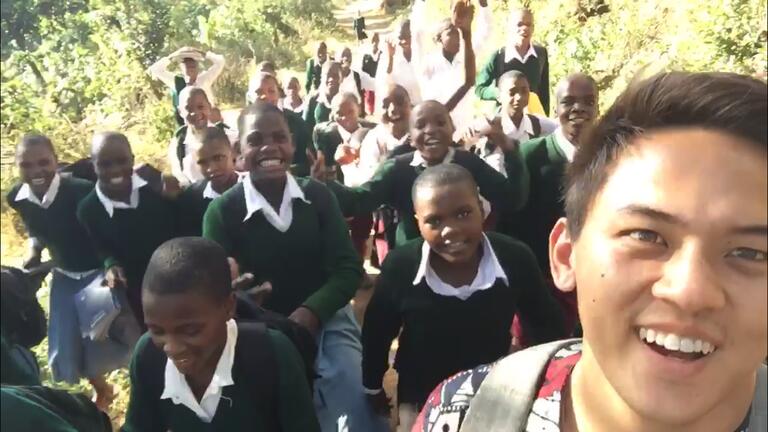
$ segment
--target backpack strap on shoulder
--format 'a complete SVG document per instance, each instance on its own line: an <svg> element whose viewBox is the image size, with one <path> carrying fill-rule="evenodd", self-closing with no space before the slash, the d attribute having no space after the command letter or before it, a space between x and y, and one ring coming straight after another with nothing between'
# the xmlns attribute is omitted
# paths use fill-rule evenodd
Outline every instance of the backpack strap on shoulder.
<svg viewBox="0 0 768 432"><path fill-rule="evenodd" d="M184 143L187 133L187 126L182 126L175 132L175 136L177 140L176 149L176 155L180 166L183 170L183 160L186 154Z"/></svg>
<svg viewBox="0 0 768 432"><path fill-rule="evenodd" d="M535 346L512 354L498 362L491 370L481 385L471 404L461 428L461 432L474 432L503 431L517 432L522 431L525 426L543 374L551 358L562 348L580 339L568 339Z"/></svg>
<svg viewBox="0 0 768 432"><path fill-rule="evenodd" d="M262 411L265 415L265 430L274 431L281 431L277 415L278 409L278 373L279 367L266 327L264 323L245 321L238 321L238 339L235 356L239 368L246 381L246 387L255 394L257 406L263 407Z"/></svg>
<svg viewBox="0 0 768 432"><path fill-rule="evenodd" d="M537 116L530 114L526 114L528 117L531 123L533 130L534 136L531 138L538 138L541 134L541 124L540 120Z"/></svg>

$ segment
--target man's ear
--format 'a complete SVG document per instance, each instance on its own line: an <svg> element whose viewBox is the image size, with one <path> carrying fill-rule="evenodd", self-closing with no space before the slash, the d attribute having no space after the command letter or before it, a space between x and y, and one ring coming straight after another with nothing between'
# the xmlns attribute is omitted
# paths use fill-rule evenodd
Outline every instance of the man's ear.
<svg viewBox="0 0 768 432"><path fill-rule="evenodd" d="M576 287L575 269L574 265L575 257L575 249L572 237L568 231L566 218L560 218L556 223L551 232L549 238L549 248L550 268L554 283L558 289L564 292L572 292Z"/></svg>

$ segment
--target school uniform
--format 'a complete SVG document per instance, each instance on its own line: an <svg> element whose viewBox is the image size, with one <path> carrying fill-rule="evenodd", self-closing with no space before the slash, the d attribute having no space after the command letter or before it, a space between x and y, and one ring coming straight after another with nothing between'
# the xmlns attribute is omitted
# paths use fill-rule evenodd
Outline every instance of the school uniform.
<svg viewBox="0 0 768 432"><path fill-rule="evenodd" d="M135 317L144 330L143 310L141 303L141 286L146 268L152 254L158 246L175 236L175 224L172 203L150 188L144 180L134 173L132 180L132 188L129 203L113 201L103 193L97 185L80 203L77 212L78 219L88 233L103 264L105 270L117 264L124 269L128 284L126 294Z"/></svg>
<svg viewBox="0 0 768 432"><path fill-rule="evenodd" d="M398 372L397 403L412 405L417 413L433 388L443 380L460 371L494 361L508 353L511 339L509 329L515 312L519 310L536 341L547 342L563 335L559 307L546 289L532 253L524 244L501 234L489 233L481 240L482 255L475 278L469 285L454 287L441 280L430 265L431 248L423 239L416 239L392 251L384 263L377 285L366 312L363 334L363 379L367 392L373 394L380 391L384 374L389 366L388 355L392 340L400 334L394 367Z"/></svg>
<svg viewBox="0 0 768 432"><path fill-rule="evenodd" d="M359 151L359 158L354 162L340 166L346 186L358 186L371 179L379 165L386 160L389 154L397 147L409 141L409 135L407 134L400 138L396 138L391 134L387 125L382 124L378 124L369 131L361 143Z"/></svg>
<svg viewBox="0 0 768 432"><path fill-rule="evenodd" d="M176 211L177 231L180 236L202 236L202 230L203 218L210 202L222 195L215 190L209 180L204 179L191 185L183 190L176 199L175 203ZM243 175L239 175L238 181L242 180Z"/></svg>
<svg viewBox="0 0 768 432"><path fill-rule="evenodd" d="M187 185L205 179L197 163L197 151L202 145L202 136L190 130L189 125L184 125L176 130L168 148L168 160L171 167L172 174L177 178L182 185ZM236 131L234 135L230 132L230 128L222 122L216 123L209 123L207 127L216 127L222 130L226 133L230 143L237 139Z"/></svg>
<svg viewBox="0 0 768 432"><path fill-rule="evenodd" d="M313 90L319 89L321 81L322 69L322 64L316 63L316 58L309 58L306 63L305 93L308 95L312 93Z"/></svg>
<svg viewBox="0 0 768 432"><path fill-rule="evenodd" d="M309 176L310 172L310 165L306 155L306 151L312 144L312 139L311 130L303 120L302 115L283 107L282 112L286 122L294 144L295 149L290 169L292 174L296 176L303 177Z"/></svg>
<svg viewBox="0 0 768 432"><path fill-rule="evenodd" d="M426 169L426 164L419 152L415 151L388 160L379 167L371 180L356 188L347 188L337 183L330 183L347 215L360 214L373 211L383 204L389 204L397 210L400 220L397 227L396 242L398 246L409 240L420 237L414 214L414 208L410 193L413 184L420 173ZM506 178L489 166L474 154L466 151L450 148L442 163L454 163L467 169L473 176L479 187L481 196L487 200L499 211L512 211L521 207L527 198L527 175L518 152L507 154L507 165L510 169L510 177Z"/></svg>
<svg viewBox="0 0 768 432"><path fill-rule="evenodd" d="M339 93L344 93L348 92L353 94L357 97L357 101L362 105L363 99L363 76L358 72L354 70L350 70L349 74L345 77L342 78L339 88Z"/></svg>
<svg viewBox="0 0 768 432"><path fill-rule="evenodd" d="M54 389L37 384L35 385L11 386L3 385L0 389L0 430L11 431L60 432L74 432L78 431L99 432L113 431L110 420L107 414L99 410L87 396L81 393L70 393L62 389Z"/></svg>
<svg viewBox="0 0 768 432"><path fill-rule="evenodd" d="M291 107L291 100L286 97L280 100L280 105L283 110L287 110L293 112L297 114L302 115L306 104L304 100L300 100L301 102L296 108Z"/></svg>
<svg viewBox="0 0 768 432"><path fill-rule="evenodd" d="M363 396L360 369L361 348L360 329L348 305L362 278L362 268L351 242L344 219L333 195L323 184L307 178L288 176L280 210L276 211L250 181L242 181L211 203L204 217L203 236L218 242L239 263L241 273L251 272L258 283L269 281L274 289L264 304L265 308L287 316L300 306L306 307L316 314L323 326L318 341L317 373L322 377L315 381L315 408L323 431L335 431L338 418L346 413L350 430L372 431L385 430L387 424L372 413Z"/></svg>
<svg viewBox="0 0 768 432"><path fill-rule="evenodd" d="M319 93L310 97L307 101L302 117L309 131L310 130L314 130L315 126L320 123L326 122L330 120L331 108L330 101L326 98L325 94L319 94Z"/></svg>
<svg viewBox="0 0 768 432"><path fill-rule="evenodd" d="M372 115L375 111L375 101L376 103L375 91L376 83L375 78L377 73L378 65L382 53L380 50L374 53L372 52L367 53L363 56L361 69L363 77L367 75L368 79L363 81L362 85L364 92L364 101L366 113ZM365 81L368 81L367 86Z"/></svg>
<svg viewBox="0 0 768 432"><path fill-rule="evenodd" d="M48 361L54 380L77 384L80 378L98 376L126 365L130 354L130 348L138 338L135 329L120 329L132 333L121 340L108 339L97 341L82 337L75 301L75 295L103 273L101 262L89 238L87 231L78 221L77 210L79 203L92 193L94 188L92 182L72 177L64 177L56 174L42 200L37 198L26 183L16 184L8 194L8 204L20 214L30 236L37 238L46 246L56 266L53 270L50 285L48 332Z"/></svg>
<svg viewBox="0 0 768 432"><path fill-rule="evenodd" d="M130 368L131 394L123 432L152 432L239 431L270 432L279 430L285 432L320 431L314 412L309 390L298 353L287 338L276 330L267 330L263 339L250 340L234 320L228 320L227 325L227 339L210 383L200 401L196 399L184 376L167 356L153 344L149 334L145 334L137 345ZM260 349L270 349L274 358L269 365L279 370L266 372L249 370L252 365L248 361L245 344L270 344ZM264 382L260 385L272 385L269 389L251 387L251 377L258 373L275 376L273 383ZM266 405L260 398L259 393L269 393L271 407Z"/></svg>
<svg viewBox="0 0 768 432"><path fill-rule="evenodd" d="M529 51L521 57L514 45L510 44L496 51L478 74L475 89L476 95L482 100L490 100L498 102L498 94L497 83L500 76L509 71L516 70L525 74L529 82L530 88L538 97L542 105L545 114L549 114L550 110L549 79L549 67L548 56L546 48L540 45L531 43Z"/></svg>
<svg viewBox="0 0 768 432"><path fill-rule="evenodd" d="M171 93L175 120L179 126L184 126L184 120L180 115L178 109L179 99L179 95L184 88L189 85L195 85L204 89L211 106L216 106L216 99L212 89L213 84L223 70L226 62L224 56L210 52L204 57L212 63L211 67L200 73L198 75L194 83L188 83L184 76L168 71L168 67L173 61L167 57L163 57L149 67L148 72L155 78L160 80L169 88Z"/></svg>

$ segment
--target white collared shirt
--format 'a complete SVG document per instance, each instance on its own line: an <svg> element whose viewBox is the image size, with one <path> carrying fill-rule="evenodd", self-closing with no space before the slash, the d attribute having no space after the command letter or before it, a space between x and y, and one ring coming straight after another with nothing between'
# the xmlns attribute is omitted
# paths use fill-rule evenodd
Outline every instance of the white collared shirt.
<svg viewBox="0 0 768 432"><path fill-rule="evenodd" d="M243 221L246 221L256 212L261 210L265 218L271 225L281 232L285 232L291 227L293 212L293 199L299 199L307 203L311 203L305 197L305 195L292 175L288 174L279 213L275 211L266 199L253 185L252 181L248 178L243 181L243 185L246 207L246 215Z"/></svg>
<svg viewBox="0 0 768 432"><path fill-rule="evenodd" d="M508 279L496 256L486 235L483 234L482 244L483 250L483 254L478 267L476 275L471 284L458 287L454 287L444 282L440 278L434 271L430 263L430 255L431 249L426 241L424 241L421 252L421 261L416 275L413 281L414 286L419 284L422 280L426 279L426 283L433 292L439 295L451 297L456 297L464 301L476 292L490 288L495 284L497 279L502 279L505 284L509 285Z"/></svg>
<svg viewBox="0 0 768 432"><path fill-rule="evenodd" d="M351 69L349 73L344 79L343 77L339 87L339 94L346 93L352 93L360 104L360 97L356 82L354 78L355 72Z"/></svg>
<svg viewBox="0 0 768 432"><path fill-rule="evenodd" d="M341 165L341 169L344 175L345 184L348 186L358 186L368 181L373 175L380 164L387 159L388 154L395 148L406 141L408 138L408 133L399 139L395 138L390 132L387 125L379 124L368 132L362 142L360 148L358 160L346 165Z"/></svg>
<svg viewBox="0 0 768 432"><path fill-rule="evenodd" d="M99 200L104 207L111 219L114 213L114 209L134 209L138 207L139 203L139 189L148 183L138 175L134 173L131 178L131 189L130 202L128 203L113 200L106 196L101 190L99 182L97 182L95 189Z"/></svg>
<svg viewBox="0 0 768 432"><path fill-rule="evenodd" d="M26 200L46 210L54 201L58 193L61 179L59 174L57 172L51 181L48 189L44 195L42 201L33 193L30 184L25 183L21 186L15 197L16 202Z"/></svg>
<svg viewBox="0 0 768 432"><path fill-rule="evenodd" d="M572 162L573 160L576 149L574 145L566 138L562 130L562 128L558 128L554 133L555 140L560 149L562 150L565 155L568 162Z"/></svg>
<svg viewBox="0 0 768 432"><path fill-rule="evenodd" d="M225 63L225 59L223 55L216 54L212 52L207 52L204 57L212 63L211 67L204 71L198 74L194 85L204 89L211 105L216 106L215 96L212 90L212 85L224 69ZM175 90L175 73L168 71L168 67L173 61L167 57L163 57L147 69L150 75L166 84L170 89Z"/></svg>
<svg viewBox="0 0 768 432"><path fill-rule="evenodd" d="M175 405L181 404L191 409L204 423L210 423L213 419L222 396L222 388L233 384L232 371L238 332L237 323L231 318L227 323L227 339L223 350L210 383L207 388L199 403L195 397L184 376L176 367L169 358L166 363L165 374L165 387L160 399L171 399Z"/></svg>
<svg viewBox="0 0 768 432"><path fill-rule="evenodd" d="M215 191L210 181L208 181L204 189L202 194L203 198L210 199L217 199L222 194L216 191ZM244 173L237 173L237 183L242 182L243 178L247 176L247 173L243 174Z"/></svg>
<svg viewBox="0 0 768 432"><path fill-rule="evenodd" d="M194 134L194 128L188 126L184 141L184 157L180 165L177 154L178 138L172 138L168 148L168 159L170 163L172 173L179 181L183 185L192 184L205 178L197 163L197 152L202 145L201 136ZM214 127L214 124L209 122L207 127Z"/></svg>
<svg viewBox="0 0 768 432"><path fill-rule="evenodd" d="M414 151L412 160L409 165L416 167L420 166L427 167L426 162L419 151ZM449 147L448 151L442 162L436 165L439 165L452 162L455 153L455 149L453 147Z"/></svg>
<svg viewBox="0 0 768 432"><path fill-rule="evenodd" d="M516 59L522 63L526 63L528 59L532 56L538 58L538 56L534 48L532 40L529 45L529 48L525 55L526 56L521 57L518 51L514 42L509 42L505 48L505 56L504 60L506 64L514 59Z"/></svg>
<svg viewBox="0 0 768 432"><path fill-rule="evenodd" d="M302 98L301 103L298 107L294 108L291 107L291 100L287 97L280 100L280 107L282 110L286 110L294 112L300 114L302 114L304 110L306 104L304 100Z"/></svg>
<svg viewBox="0 0 768 432"><path fill-rule="evenodd" d="M533 126L529 116L534 114L523 114L523 117L519 127L515 126L510 116L503 112L501 114L501 121L503 132L508 137L522 143L530 139L535 138ZM535 115L539 121L541 128L539 136L545 136L554 132L559 126L557 122L548 118L537 115Z"/></svg>

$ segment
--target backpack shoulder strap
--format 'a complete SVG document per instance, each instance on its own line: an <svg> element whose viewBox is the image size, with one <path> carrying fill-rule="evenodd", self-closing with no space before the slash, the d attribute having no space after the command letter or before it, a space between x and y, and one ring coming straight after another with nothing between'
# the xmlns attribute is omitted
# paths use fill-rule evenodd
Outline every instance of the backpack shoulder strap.
<svg viewBox="0 0 768 432"><path fill-rule="evenodd" d="M504 430L514 432L522 431L526 423L540 383L541 377L551 358L562 348L579 339L569 339L543 344L520 351L508 356L497 363L491 370L481 385L471 404L460 432L483 432Z"/></svg>
<svg viewBox="0 0 768 432"><path fill-rule="evenodd" d="M246 387L255 394L257 406L264 407L262 411L266 416L265 422L267 426L264 430L279 431L280 427L277 416L278 390L278 365L266 325L260 322L238 321L238 342L236 346L236 359L238 360L239 368L246 381Z"/></svg>
<svg viewBox="0 0 768 432"><path fill-rule="evenodd" d="M177 140L176 151L176 155L180 165L183 169L183 160L186 154L184 143L187 133L187 126L182 126L175 132L175 136Z"/></svg>
<svg viewBox="0 0 768 432"><path fill-rule="evenodd" d="M505 48L503 47L497 51L495 59L496 79L497 84L498 82L498 78L505 73L504 68Z"/></svg>
<svg viewBox="0 0 768 432"><path fill-rule="evenodd" d="M538 138L541 134L541 124L540 120L537 116L530 114L526 114L529 118L530 121L532 125L534 136L533 138Z"/></svg>
<svg viewBox="0 0 768 432"><path fill-rule="evenodd" d="M545 59L547 59L547 53L546 48L540 45L534 44L533 43L533 47L539 61L539 75L541 75L543 71L545 62Z"/></svg>
<svg viewBox="0 0 768 432"><path fill-rule="evenodd" d="M768 427L768 388L767 369L765 364L761 364L757 372L757 379L756 386L751 408L748 431L765 431Z"/></svg>

